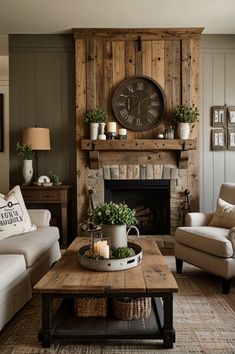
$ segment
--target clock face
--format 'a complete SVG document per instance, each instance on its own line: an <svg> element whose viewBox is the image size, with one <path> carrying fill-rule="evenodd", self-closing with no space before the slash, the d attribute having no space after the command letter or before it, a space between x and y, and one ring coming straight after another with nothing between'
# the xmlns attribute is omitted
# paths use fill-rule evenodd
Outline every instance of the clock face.
<svg viewBox="0 0 235 354"><path fill-rule="evenodd" d="M116 89L113 96L112 105L117 120L125 127L130 130L137 131L142 131L150 129L157 125L160 121L165 111L165 95L161 87L157 82L146 76L134 76L123 81Z"/></svg>

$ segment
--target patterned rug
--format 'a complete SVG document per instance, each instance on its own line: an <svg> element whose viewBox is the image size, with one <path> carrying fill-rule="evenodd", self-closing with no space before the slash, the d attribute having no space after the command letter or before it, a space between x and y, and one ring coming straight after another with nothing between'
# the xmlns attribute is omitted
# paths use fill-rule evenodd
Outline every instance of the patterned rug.
<svg viewBox="0 0 235 354"><path fill-rule="evenodd" d="M41 315L40 304L40 299L38 295L33 298L4 328L0 333L0 354L68 354L108 354L177 353L215 353L222 354L235 353L235 281L229 295L223 295L221 292L221 283L220 279L214 276L189 265L184 264L184 270L182 276L175 273L174 256L166 256L173 273L176 278L179 288L179 293L174 295L174 325L176 333L176 342L173 349L163 349L160 341L147 340L115 341L96 343L77 344L65 343L56 343L49 349L42 349L37 340L37 332L41 325L40 319Z"/></svg>

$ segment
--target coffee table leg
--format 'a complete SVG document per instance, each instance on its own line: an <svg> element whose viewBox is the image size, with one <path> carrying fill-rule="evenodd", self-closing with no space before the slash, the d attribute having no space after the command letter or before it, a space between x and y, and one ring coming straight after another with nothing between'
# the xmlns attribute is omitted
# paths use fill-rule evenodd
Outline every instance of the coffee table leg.
<svg viewBox="0 0 235 354"><path fill-rule="evenodd" d="M49 294L42 294L42 327L38 335L38 340L42 342L42 347L45 348L50 347L52 343L51 344L52 324L52 315L53 317L52 311L52 307L53 297Z"/></svg>
<svg viewBox="0 0 235 354"><path fill-rule="evenodd" d="M175 332L173 326L173 295L174 294L170 293L169 294L165 294L163 298L164 318L163 337L163 339L164 347L169 348L173 348L173 344L175 341Z"/></svg>

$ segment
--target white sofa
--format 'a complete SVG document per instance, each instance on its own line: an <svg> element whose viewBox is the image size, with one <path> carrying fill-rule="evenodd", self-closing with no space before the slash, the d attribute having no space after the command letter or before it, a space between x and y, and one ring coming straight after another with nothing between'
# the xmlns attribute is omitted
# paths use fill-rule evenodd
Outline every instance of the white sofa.
<svg viewBox="0 0 235 354"><path fill-rule="evenodd" d="M177 273L182 273L183 260L191 264L222 277L223 281L223 294L229 293L231 283L231 279L235 277L235 183L227 183L221 185L217 206L215 213L198 213L200 212L188 213L186 216L186 226L177 228L175 235L175 252Z"/></svg>
<svg viewBox="0 0 235 354"><path fill-rule="evenodd" d="M61 256L59 244L59 231L57 227L48 226L51 216L49 211L44 209L28 210L29 215L32 223L38 227L35 230L0 240L0 325L0 331L4 326L12 317L32 296L32 288L37 281L49 270L53 263L57 261Z"/></svg>

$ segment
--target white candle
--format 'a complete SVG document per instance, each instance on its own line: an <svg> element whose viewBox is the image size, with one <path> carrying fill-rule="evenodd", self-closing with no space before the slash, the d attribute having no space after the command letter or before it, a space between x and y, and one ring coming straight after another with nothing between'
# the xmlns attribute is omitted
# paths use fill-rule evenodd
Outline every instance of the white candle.
<svg viewBox="0 0 235 354"><path fill-rule="evenodd" d="M99 255L107 259L109 259L109 245L108 245L103 242L102 242L100 246Z"/></svg>
<svg viewBox="0 0 235 354"><path fill-rule="evenodd" d="M119 135L126 135L127 133L127 129L123 128L120 128L118 131Z"/></svg>
<svg viewBox="0 0 235 354"><path fill-rule="evenodd" d="M108 133L115 132L116 134L116 122L107 122L106 127L106 132Z"/></svg>

